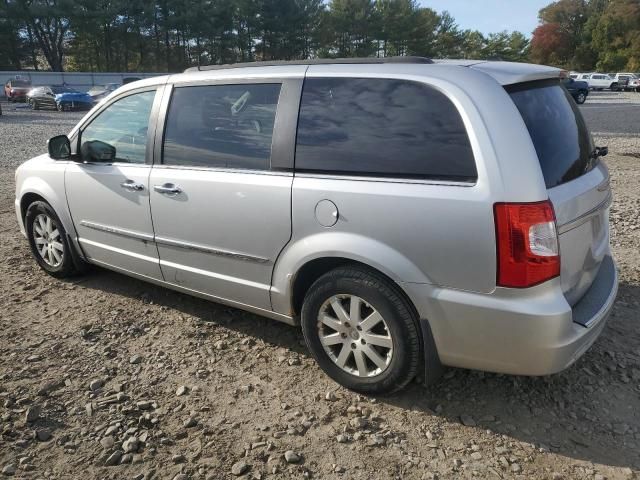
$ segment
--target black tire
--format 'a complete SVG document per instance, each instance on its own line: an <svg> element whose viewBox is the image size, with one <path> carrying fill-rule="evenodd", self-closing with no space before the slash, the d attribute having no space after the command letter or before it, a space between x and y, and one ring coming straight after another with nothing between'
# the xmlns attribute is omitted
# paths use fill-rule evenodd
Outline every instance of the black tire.
<svg viewBox="0 0 640 480"><path fill-rule="evenodd" d="M74 253L69 244L67 234L61 221L51 206L47 203L43 201L37 201L29 205L25 217L25 226L32 253L39 266L45 271L51 275L58 278L62 278L74 275L78 272L73 260ZM59 242L63 246L61 262L57 265L53 265L48 263L38 249L34 233L36 220L40 215L44 215L50 218L54 229L58 230L59 236Z"/></svg>
<svg viewBox="0 0 640 480"><path fill-rule="evenodd" d="M346 388L366 394L388 394L401 390L416 377L420 369L423 348L418 321L412 307L396 285L380 274L372 270L356 266L345 266L333 270L320 277L309 289L305 297L301 314L302 329L306 343L314 358L327 375ZM346 371L335 363L326 352L321 342L319 328L319 315L326 302L335 295L351 295L359 297L381 314L392 341L392 353L390 361L382 372L370 377L361 377ZM344 335L344 339L354 347L357 342ZM349 354L350 361L355 362L355 358ZM347 348L345 344L336 348ZM365 343L363 334L361 341Z"/></svg>
<svg viewBox="0 0 640 480"><path fill-rule="evenodd" d="M57 110L61 112L63 112L65 111L65 107L64 103L58 103L57 106Z"/></svg>
<svg viewBox="0 0 640 480"><path fill-rule="evenodd" d="M36 100L30 100L31 108L34 110L39 110L40 108Z"/></svg>
<svg viewBox="0 0 640 480"><path fill-rule="evenodd" d="M587 94L584 92L579 92L577 96L576 97L576 103L580 105L585 103L587 98Z"/></svg>

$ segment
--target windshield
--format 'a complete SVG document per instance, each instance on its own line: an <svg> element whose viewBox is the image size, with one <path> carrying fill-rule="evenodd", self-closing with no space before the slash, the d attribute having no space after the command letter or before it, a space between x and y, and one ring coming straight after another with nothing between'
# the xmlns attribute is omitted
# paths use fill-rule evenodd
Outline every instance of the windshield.
<svg viewBox="0 0 640 480"><path fill-rule="evenodd" d="M54 94L69 93L79 93L78 91L72 88L64 86L51 86L50 88Z"/></svg>
<svg viewBox="0 0 640 480"><path fill-rule="evenodd" d="M597 162L593 157L594 146L591 137L581 113L567 90L555 81L533 82L506 87L511 97L520 112L529 132L537 153L547 188L551 188L570 181L592 170Z"/></svg>
<svg viewBox="0 0 640 480"><path fill-rule="evenodd" d="M29 81L25 80L13 80L11 83L13 87L30 87L31 85L31 83Z"/></svg>

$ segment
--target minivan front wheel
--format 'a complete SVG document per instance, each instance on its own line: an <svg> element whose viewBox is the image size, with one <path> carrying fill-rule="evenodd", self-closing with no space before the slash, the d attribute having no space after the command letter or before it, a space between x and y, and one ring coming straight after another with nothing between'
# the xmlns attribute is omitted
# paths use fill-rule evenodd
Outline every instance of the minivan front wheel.
<svg viewBox="0 0 640 480"><path fill-rule="evenodd" d="M392 393L405 387L418 373L421 355L420 337L417 320L411 307L394 284L376 272L361 267L342 267L331 271L319 278L310 288L303 303L301 319L303 332L307 345L318 364L332 379L349 389L368 394Z"/></svg>
<svg viewBox="0 0 640 480"><path fill-rule="evenodd" d="M77 270L74 264L66 232L56 213L49 204L42 201L36 201L28 207L25 217L25 225L29 242L33 256L41 268L54 277L62 278L74 274Z"/></svg>

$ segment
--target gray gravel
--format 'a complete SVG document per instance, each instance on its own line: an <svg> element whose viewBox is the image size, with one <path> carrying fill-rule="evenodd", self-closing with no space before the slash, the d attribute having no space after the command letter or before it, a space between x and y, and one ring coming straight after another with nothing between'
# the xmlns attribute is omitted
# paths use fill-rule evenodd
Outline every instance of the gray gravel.
<svg viewBox="0 0 640 480"><path fill-rule="evenodd" d="M0 116L0 167L15 167L29 158L46 152L46 140L52 136L68 133L83 116L87 112L64 112L40 110L35 112L25 108L25 104L20 103L15 104L2 101L2 116Z"/></svg>

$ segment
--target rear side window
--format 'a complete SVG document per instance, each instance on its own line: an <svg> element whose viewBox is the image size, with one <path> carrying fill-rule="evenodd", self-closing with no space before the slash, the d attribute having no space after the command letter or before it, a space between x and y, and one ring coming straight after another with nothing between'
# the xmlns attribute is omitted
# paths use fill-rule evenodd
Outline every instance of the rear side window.
<svg viewBox="0 0 640 480"><path fill-rule="evenodd" d="M170 165L265 170L270 168L271 146L276 112L281 84L243 84L241 85L222 85L183 87L177 87L174 91L168 112L163 149L163 163Z"/></svg>
<svg viewBox="0 0 640 480"><path fill-rule="evenodd" d="M442 93L430 87L412 82L389 79L330 78L311 78L304 81L298 128L295 165L296 170L324 173L385 176L407 178L446 179L465 181L476 181L477 173L471 145L461 117L453 103Z"/></svg>
<svg viewBox="0 0 640 480"><path fill-rule="evenodd" d="M556 81L544 81L512 86L507 88L527 127L537 153L547 188L551 188L577 178L593 169L597 162L591 157L594 149L590 134L580 111L568 92Z"/></svg>

